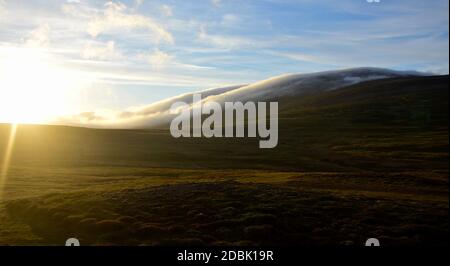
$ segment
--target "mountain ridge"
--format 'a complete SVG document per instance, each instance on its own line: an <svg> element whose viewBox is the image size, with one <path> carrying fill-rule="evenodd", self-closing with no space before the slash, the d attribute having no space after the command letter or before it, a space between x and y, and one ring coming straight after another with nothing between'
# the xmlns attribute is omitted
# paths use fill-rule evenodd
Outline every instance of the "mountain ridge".
<svg viewBox="0 0 450 266"><path fill-rule="evenodd" d="M201 94L203 102L214 101L221 103L227 102L268 101L278 101L282 98L287 97L298 96L338 89L366 81L388 78L399 77L426 76L428 74L411 71L399 71L387 69L368 67L363 67L359 68L354 68L310 73L292 74L285 74L246 85L238 85L208 89L179 95L138 108L133 108L118 112L112 117L105 117L95 112L87 112L72 116L64 117L57 120L54 124L100 128L155 128L166 125L176 116L170 113L170 106L176 102L181 101L191 105L193 104L192 96L195 94Z"/></svg>
<svg viewBox="0 0 450 266"><path fill-rule="evenodd" d="M442 76L397 78L364 82L338 90L296 98L287 98L291 102L280 102L279 123L279 144L275 149L265 150L258 149L258 138L173 138L167 128L153 129L136 129L118 130L62 127L58 126L32 126L22 125L18 127L15 145L15 164L33 164L37 158L44 164L71 165L93 165L104 164L109 166L122 165L125 160L131 166L201 168L219 168L262 169L292 171L389 171L421 171L425 169L433 169L437 171L448 171L448 92L449 76ZM0 140L6 141L10 133L10 127L0 125ZM6 143L2 142L0 147L6 147Z"/></svg>

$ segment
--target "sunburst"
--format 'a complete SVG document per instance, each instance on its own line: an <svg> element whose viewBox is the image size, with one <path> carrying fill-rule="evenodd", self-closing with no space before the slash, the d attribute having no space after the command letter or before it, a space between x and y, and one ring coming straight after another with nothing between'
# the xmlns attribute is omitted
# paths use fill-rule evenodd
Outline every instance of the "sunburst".
<svg viewBox="0 0 450 266"><path fill-rule="evenodd" d="M2 199L4 187L6 182L10 165L13 150L14 146L15 139L18 126L18 124L12 124L11 127L9 137L5 151L4 157L2 165L0 172L0 200Z"/></svg>

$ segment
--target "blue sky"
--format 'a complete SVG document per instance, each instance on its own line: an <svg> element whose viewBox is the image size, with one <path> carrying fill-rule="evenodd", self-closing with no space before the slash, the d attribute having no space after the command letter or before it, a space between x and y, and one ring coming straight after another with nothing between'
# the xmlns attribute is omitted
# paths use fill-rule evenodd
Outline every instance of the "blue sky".
<svg viewBox="0 0 450 266"><path fill-rule="evenodd" d="M75 0L56 1L32 0L0 0L0 68L10 69L11 62L20 65L36 65L38 69L45 69L38 76L59 76L57 81L48 86L43 78L29 82L36 85L34 90L64 87L71 87L64 97L69 98L67 112L77 112L103 109L107 111L143 105L185 92L226 85L247 83L286 73L296 73L364 66L383 67L402 70L416 70L445 74L449 72L448 0L382 0L378 3L370 3L366 0L197 0L129 0L125 1ZM14 81L4 75L9 82L0 80L0 95L5 99L12 96L6 92ZM27 92L26 83L19 81L16 91ZM13 55L28 55L30 50L34 60L30 62L27 56L20 56L22 61L17 61ZM31 76L28 71L10 76ZM5 115L8 110L0 108L0 115ZM52 90L41 94L53 95Z"/></svg>

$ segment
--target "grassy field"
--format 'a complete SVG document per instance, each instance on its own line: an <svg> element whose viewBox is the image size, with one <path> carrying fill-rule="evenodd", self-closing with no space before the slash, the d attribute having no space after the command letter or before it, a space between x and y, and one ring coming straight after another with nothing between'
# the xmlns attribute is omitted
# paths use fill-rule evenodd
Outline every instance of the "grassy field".
<svg viewBox="0 0 450 266"><path fill-rule="evenodd" d="M77 237L86 245L362 245L367 238L376 237L385 245L395 246L406 245L439 246L448 245L448 76L384 80L364 83L343 89L295 99L280 99L279 146L271 150L258 149L258 139L173 139L166 129L138 130L107 130L49 126L20 125L16 135L12 157L0 204L0 245L62 245L68 237ZM0 163L4 160L5 149L11 125L0 125Z"/></svg>

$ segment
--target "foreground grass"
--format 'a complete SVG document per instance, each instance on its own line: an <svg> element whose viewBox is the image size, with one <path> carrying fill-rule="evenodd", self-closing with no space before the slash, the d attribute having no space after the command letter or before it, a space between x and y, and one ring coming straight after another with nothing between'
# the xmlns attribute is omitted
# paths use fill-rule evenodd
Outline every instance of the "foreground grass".
<svg viewBox="0 0 450 266"><path fill-rule="evenodd" d="M0 231L0 243L61 245L68 237L75 236L86 245L353 245L361 245L366 238L376 236L386 245L445 245L448 234L448 180L445 173L395 173L377 174L368 172L362 173L319 173L275 172L248 170L233 171L227 170L204 170L129 168L80 168L76 176L66 178L64 182L40 177L47 182L39 182L31 168L27 180L22 169L14 170L6 190L1 221L5 226ZM54 169L45 174L49 177L61 175L68 169Z"/></svg>

